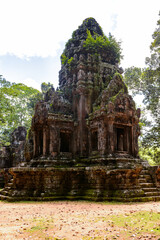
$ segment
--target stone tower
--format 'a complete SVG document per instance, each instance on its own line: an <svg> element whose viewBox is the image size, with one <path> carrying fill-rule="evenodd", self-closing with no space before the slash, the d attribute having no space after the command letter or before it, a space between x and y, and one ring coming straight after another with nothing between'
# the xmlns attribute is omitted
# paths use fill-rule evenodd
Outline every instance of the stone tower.
<svg viewBox="0 0 160 240"><path fill-rule="evenodd" d="M127 88L124 83L121 76L122 70L118 65L120 55L118 45L112 37L106 39L101 28L93 18L87 18L77 30L73 32L72 37L67 43L64 51L61 57L62 66L59 75L59 91L50 90L46 95L44 101L37 104L34 117L32 123L32 129L34 133L34 157L47 156L60 159L61 157L71 159L75 158L91 157L95 155L99 158L110 155L125 154L129 156L137 157L138 151L139 122L140 110L136 110L134 101L128 94ZM88 40L96 41L99 37L101 41L110 41L110 45L101 48L103 49L95 48L96 45L92 47L91 43L87 44Z"/></svg>

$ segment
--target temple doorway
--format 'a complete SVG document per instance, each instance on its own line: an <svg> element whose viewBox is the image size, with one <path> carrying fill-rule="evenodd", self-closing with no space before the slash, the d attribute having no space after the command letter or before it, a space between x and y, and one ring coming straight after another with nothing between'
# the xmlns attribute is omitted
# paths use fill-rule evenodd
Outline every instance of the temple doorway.
<svg viewBox="0 0 160 240"><path fill-rule="evenodd" d="M71 132L67 131L61 131L60 134L60 152L71 152L70 145L71 147Z"/></svg>
<svg viewBox="0 0 160 240"><path fill-rule="evenodd" d="M117 128L117 151L125 151L124 146L124 128Z"/></svg>
<svg viewBox="0 0 160 240"><path fill-rule="evenodd" d="M93 131L91 134L91 141L92 147L92 151L97 151L98 149L98 132L97 131Z"/></svg>

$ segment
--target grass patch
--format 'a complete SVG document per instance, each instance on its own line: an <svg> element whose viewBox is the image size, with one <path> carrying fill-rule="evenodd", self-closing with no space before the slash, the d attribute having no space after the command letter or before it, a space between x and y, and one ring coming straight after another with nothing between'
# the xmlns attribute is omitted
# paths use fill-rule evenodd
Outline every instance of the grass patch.
<svg viewBox="0 0 160 240"><path fill-rule="evenodd" d="M96 221L105 221L110 228L114 231L118 231L120 236L123 237L125 236L125 239L130 239L131 237L135 237L140 239L143 236L150 237L149 239L155 238L156 236L160 236L160 214L152 211L148 212L149 211L142 211L138 212L121 215L116 215L108 216L105 218L97 218ZM119 238L114 238L117 239Z"/></svg>
<svg viewBox="0 0 160 240"><path fill-rule="evenodd" d="M29 221L31 221L31 225L30 228L29 228L24 231L28 236L32 236L32 239L43 239L47 240L52 239L52 240L57 238L53 238L53 236L54 232L53 232L55 228L54 224L54 220L51 218L34 218ZM52 232L52 234L49 234L49 232Z"/></svg>
<svg viewBox="0 0 160 240"><path fill-rule="evenodd" d="M113 224L114 224L120 227L127 228L128 230L132 230L141 233L145 232L148 233L154 233L160 236L160 215L159 213L151 212L153 211L149 212L143 211L145 212L138 212L130 214L120 215L118 217L116 216L112 216L112 218Z"/></svg>

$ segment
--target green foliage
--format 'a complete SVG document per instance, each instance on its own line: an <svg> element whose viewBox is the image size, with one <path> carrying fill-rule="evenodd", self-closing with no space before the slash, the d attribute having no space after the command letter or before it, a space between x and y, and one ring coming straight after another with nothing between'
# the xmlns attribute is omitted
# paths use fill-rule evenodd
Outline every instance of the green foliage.
<svg viewBox="0 0 160 240"><path fill-rule="evenodd" d="M100 110L100 106L98 105L99 106L94 106L93 108L93 112Z"/></svg>
<svg viewBox="0 0 160 240"><path fill-rule="evenodd" d="M160 155L159 151L160 141L160 30L159 32L160 24L160 19L157 23L158 27L153 34L153 41L150 46L151 52L151 56L146 58L147 67L143 69L133 67L126 69L124 79L130 89L134 95L139 94L143 94L144 98L143 102L145 105L145 111L149 111L153 121L149 122L145 121L147 130L143 136L142 141L142 146L145 150L145 156L148 150L148 155L155 163L160 163Z"/></svg>
<svg viewBox="0 0 160 240"><path fill-rule="evenodd" d="M160 148L148 147L144 147L141 145L140 147L139 154L141 158L148 161L150 165L155 165L160 164L160 158L159 160L160 152Z"/></svg>
<svg viewBox="0 0 160 240"><path fill-rule="evenodd" d="M41 98L41 93L37 90L20 83L19 84L13 83L11 83L7 81L1 76L0 77L0 144L6 144L8 145L10 141L10 135L13 130L19 126L24 126L29 129L31 123L31 119L33 114L34 108L34 106L37 101L37 100Z"/></svg>
<svg viewBox="0 0 160 240"><path fill-rule="evenodd" d="M61 55L61 61L62 65L65 65L67 63L68 59L64 53Z"/></svg>
<svg viewBox="0 0 160 240"><path fill-rule="evenodd" d="M140 94L143 90L141 78L142 71L141 68L135 67L131 67L126 69L125 70L124 80L127 86L129 86L129 89L133 91L132 92L133 95Z"/></svg>
<svg viewBox="0 0 160 240"><path fill-rule="evenodd" d="M87 38L84 42L83 47L88 51L92 53L106 53L112 57L115 62L120 62L121 56L121 52L120 43L116 42L115 38L110 34L109 37L107 37L104 35L102 36L95 33L93 37L91 33L88 29L87 31Z"/></svg>
<svg viewBox="0 0 160 240"><path fill-rule="evenodd" d="M123 228L128 232L136 234L137 238L137 239L141 239L137 236L140 236L147 233L153 233L157 235L157 237L160 233L160 230L158 222L159 222L160 218L159 214L151 211L150 212L144 211L140 211L142 212L137 212L123 215L119 215L118 217L113 215L111 218L113 222L112 223L112 224L117 226ZM131 238L127 238L125 239L129 239Z"/></svg>
<svg viewBox="0 0 160 240"><path fill-rule="evenodd" d="M70 66L71 65L74 59L72 56L70 59L69 58L67 62Z"/></svg>
<svg viewBox="0 0 160 240"><path fill-rule="evenodd" d="M123 79L123 78L121 74L117 72L113 75L116 77L116 76L120 78L122 81Z"/></svg>
<svg viewBox="0 0 160 240"><path fill-rule="evenodd" d="M43 82L41 85L41 89L43 97L47 92L48 90L52 88L53 89L54 89L53 84L52 85L49 81L48 83Z"/></svg>
<svg viewBox="0 0 160 240"><path fill-rule="evenodd" d="M122 88L117 94L110 98L110 100L113 104L115 102L119 95L124 94L124 89Z"/></svg>
<svg viewBox="0 0 160 240"><path fill-rule="evenodd" d="M68 64L70 67L72 63L73 63L74 59L73 57L69 58L68 59L64 53L61 55L61 61L62 65Z"/></svg>

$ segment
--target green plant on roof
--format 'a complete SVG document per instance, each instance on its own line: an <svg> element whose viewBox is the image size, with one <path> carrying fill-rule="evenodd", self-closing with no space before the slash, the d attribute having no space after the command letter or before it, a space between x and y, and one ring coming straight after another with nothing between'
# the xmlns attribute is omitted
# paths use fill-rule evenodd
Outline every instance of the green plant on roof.
<svg viewBox="0 0 160 240"><path fill-rule="evenodd" d="M91 33L87 28L87 38L84 42L83 46L86 50L96 54L102 52L107 53L107 54L112 56L113 60L116 62L120 62L121 57L122 59L121 52L120 43L116 42L115 38L110 34L109 33L109 37L107 37L104 35L99 35L95 33L94 33L93 37Z"/></svg>
<svg viewBox="0 0 160 240"><path fill-rule="evenodd" d="M70 67L73 62L74 58L72 57L68 59L66 55L63 53L61 56L61 61L62 65L68 64Z"/></svg>
<svg viewBox="0 0 160 240"><path fill-rule="evenodd" d="M61 61L62 65L66 64L68 60L68 59L64 53L61 55Z"/></svg>

